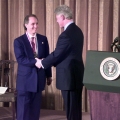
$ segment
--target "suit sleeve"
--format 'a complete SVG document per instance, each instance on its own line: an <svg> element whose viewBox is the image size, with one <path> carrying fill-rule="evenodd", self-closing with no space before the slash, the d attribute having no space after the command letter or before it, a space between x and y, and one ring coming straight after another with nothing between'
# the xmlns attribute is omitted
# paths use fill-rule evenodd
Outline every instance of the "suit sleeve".
<svg viewBox="0 0 120 120"><path fill-rule="evenodd" d="M14 42L14 50L15 56L17 60L18 63L26 66L33 66L31 67L35 66L36 60L35 61L34 57L28 58L25 52L24 45L21 41L20 39L15 39Z"/></svg>
<svg viewBox="0 0 120 120"><path fill-rule="evenodd" d="M68 35L63 34L61 35L60 36L58 39L57 45L54 51L48 56L46 56L48 57L43 60L42 61L42 65L43 65L45 69L51 66L55 66L65 59L68 54L70 53L70 44L69 37L66 36Z"/></svg>

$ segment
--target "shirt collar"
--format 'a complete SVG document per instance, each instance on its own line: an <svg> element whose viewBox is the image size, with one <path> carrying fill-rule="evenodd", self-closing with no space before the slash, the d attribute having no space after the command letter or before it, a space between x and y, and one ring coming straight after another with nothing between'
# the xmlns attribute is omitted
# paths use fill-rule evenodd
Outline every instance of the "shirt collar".
<svg viewBox="0 0 120 120"><path fill-rule="evenodd" d="M27 32L25 33L28 34L29 38L35 37L36 39L36 32L34 36L33 36Z"/></svg>
<svg viewBox="0 0 120 120"><path fill-rule="evenodd" d="M69 25L73 23L73 21L72 21L68 23L64 26L64 32L66 30Z"/></svg>

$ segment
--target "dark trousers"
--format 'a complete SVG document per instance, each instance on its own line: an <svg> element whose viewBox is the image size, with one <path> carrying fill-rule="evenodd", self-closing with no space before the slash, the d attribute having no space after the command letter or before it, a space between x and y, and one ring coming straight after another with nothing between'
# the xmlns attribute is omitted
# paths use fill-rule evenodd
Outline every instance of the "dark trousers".
<svg viewBox="0 0 120 120"><path fill-rule="evenodd" d="M67 119L68 120L82 120L82 87L81 90L63 90L61 91L62 93L63 98L64 102L65 108Z"/></svg>
<svg viewBox="0 0 120 120"><path fill-rule="evenodd" d="M30 92L18 91L17 92L17 120L39 120L40 114L41 99L42 93L41 91L37 93Z"/></svg>

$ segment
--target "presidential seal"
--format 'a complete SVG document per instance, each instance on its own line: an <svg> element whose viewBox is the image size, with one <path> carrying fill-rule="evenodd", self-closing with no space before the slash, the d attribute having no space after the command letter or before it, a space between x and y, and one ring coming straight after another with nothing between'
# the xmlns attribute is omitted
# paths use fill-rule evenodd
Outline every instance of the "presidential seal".
<svg viewBox="0 0 120 120"><path fill-rule="evenodd" d="M106 58L101 62L100 67L100 72L103 78L105 78L107 80L115 80L119 77L120 73L120 62L116 59L112 57L107 57L109 58Z"/></svg>

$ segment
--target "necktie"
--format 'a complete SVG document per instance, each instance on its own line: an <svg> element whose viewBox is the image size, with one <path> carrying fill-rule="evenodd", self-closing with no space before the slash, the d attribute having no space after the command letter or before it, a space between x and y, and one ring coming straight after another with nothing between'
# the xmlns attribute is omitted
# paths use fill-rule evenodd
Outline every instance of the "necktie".
<svg viewBox="0 0 120 120"><path fill-rule="evenodd" d="M35 52L35 48L34 37L31 38L31 43L34 54Z"/></svg>

